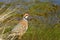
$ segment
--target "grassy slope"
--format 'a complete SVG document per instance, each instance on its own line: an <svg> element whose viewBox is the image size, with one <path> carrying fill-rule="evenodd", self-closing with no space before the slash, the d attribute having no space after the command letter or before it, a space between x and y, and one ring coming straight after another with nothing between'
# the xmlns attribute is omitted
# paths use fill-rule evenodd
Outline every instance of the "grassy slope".
<svg viewBox="0 0 60 40"><path fill-rule="evenodd" d="M35 18L34 19L33 18L29 21L29 28L27 31L23 36L21 40L60 40L60 23L52 24L52 25L50 25L46 23L43 23L41 20L38 19L36 20ZM21 16L19 14L14 13L13 16L5 20L2 24L3 24L4 27L4 24L10 24L5 27L9 27L10 25L11 27L17 24L18 23L18 20L16 18L20 18ZM37 10L34 7L32 7L33 8L33 10L30 10L30 12L34 12L30 14L33 16L37 15L37 12L36 11L33 11L33 10ZM10 28L6 29L5 34L7 31L9 29L9 31L12 30ZM9 21L9 20L13 19L12 21L11 21L9 23L7 21ZM43 9L44 7L41 8L42 10L45 10ZM45 3L43 3L43 6L45 5ZM38 4L38 6L35 6L38 7L40 5ZM35 12L36 12L36 14L34 15ZM15 19L13 19L14 17ZM42 6L42 5L41 5ZM49 8L49 7L48 7ZM16 15L15 15L16 14ZM43 15L44 16L44 15Z"/></svg>

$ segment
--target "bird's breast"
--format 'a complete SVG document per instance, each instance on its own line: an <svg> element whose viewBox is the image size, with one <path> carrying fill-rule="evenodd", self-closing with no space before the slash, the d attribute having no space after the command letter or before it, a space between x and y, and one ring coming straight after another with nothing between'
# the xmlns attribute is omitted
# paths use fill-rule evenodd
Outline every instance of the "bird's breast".
<svg viewBox="0 0 60 40"><path fill-rule="evenodd" d="M28 27L28 22L24 21L22 21L14 27L12 31L13 32L19 33L23 33L23 32L27 31Z"/></svg>

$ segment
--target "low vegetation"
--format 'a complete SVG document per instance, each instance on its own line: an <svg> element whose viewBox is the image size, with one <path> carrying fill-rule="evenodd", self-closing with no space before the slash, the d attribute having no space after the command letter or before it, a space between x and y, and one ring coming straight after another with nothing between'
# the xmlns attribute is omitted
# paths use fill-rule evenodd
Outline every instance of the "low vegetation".
<svg viewBox="0 0 60 40"><path fill-rule="evenodd" d="M11 14L7 15L8 18L5 19L4 21L0 22L0 28L2 29L0 30L0 36L6 39L8 34L9 35L9 33L11 31L11 29L13 29L15 25L17 25L20 19L22 18L22 16L25 12L29 12L29 14L31 15L31 19L28 20L29 21L29 27L26 33L22 36L21 40L60 40L60 6L57 5L55 5L51 3L48 3L48 2L39 2L34 4L32 3L28 5L27 3L26 4L22 4L20 6L17 6L14 4L11 5L11 4L5 4L6 6L0 10L0 15L1 17L0 18L3 17L1 16L3 14L4 17L4 14L7 14L12 11L11 10L13 11L12 9L13 9L17 7L16 11L12 12ZM10 17L8 17L9 15L12 15ZM12 8L12 9L8 9L8 8ZM4 28L6 29L4 30ZM1 4L3 5L2 3ZM14 7L14 6L16 6ZM26 7L28 7L26 8ZM8 10L7 9L8 9ZM3 31L4 30L4 31ZM3 35L3 36L2 36Z"/></svg>

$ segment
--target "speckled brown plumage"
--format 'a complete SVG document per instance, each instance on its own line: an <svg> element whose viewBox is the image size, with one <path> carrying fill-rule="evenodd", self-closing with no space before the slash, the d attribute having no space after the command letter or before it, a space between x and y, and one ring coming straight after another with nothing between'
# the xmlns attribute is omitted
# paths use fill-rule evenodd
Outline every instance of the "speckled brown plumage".
<svg viewBox="0 0 60 40"><path fill-rule="evenodd" d="M28 28L28 23L27 19L29 15L27 14L26 13L23 17L22 21L21 19L20 22L12 29L11 34L14 35L18 35L20 40L21 36L23 36L24 32L25 34Z"/></svg>

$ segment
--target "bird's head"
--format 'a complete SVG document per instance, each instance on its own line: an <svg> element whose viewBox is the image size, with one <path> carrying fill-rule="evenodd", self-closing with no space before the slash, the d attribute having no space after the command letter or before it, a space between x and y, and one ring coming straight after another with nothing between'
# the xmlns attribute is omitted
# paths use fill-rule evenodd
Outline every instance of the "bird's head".
<svg viewBox="0 0 60 40"><path fill-rule="evenodd" d="M23 17L24 19L28 19L29 15L28 13L25 13Z"/></svg>

